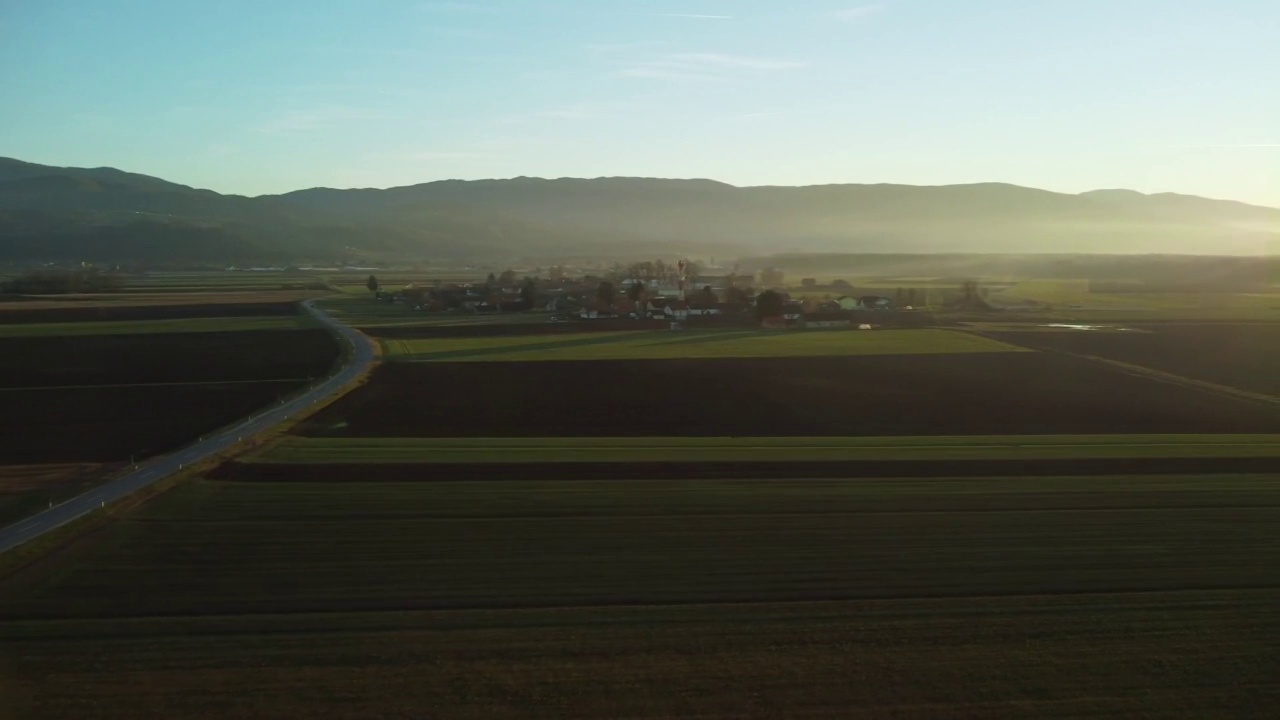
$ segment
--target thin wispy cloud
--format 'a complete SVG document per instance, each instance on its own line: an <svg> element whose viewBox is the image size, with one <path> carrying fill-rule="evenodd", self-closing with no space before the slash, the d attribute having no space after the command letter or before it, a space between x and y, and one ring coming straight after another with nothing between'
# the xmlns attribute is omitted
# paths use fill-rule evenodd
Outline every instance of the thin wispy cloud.
<svg viewBox="0 0 1280 720"><path fill-rule="evenodd" d="M459 160L493 159L499 156L492 152L478 151L419 151L400 156L404 159L418 161L436 161Z"/></svg>
<svg viewBox="0 0 1280 720"><path fill-rule="evenodd" d="M326 101L322 98L328 97L338 104L347 104L353 102L353 97L372 96L405 99L420 97L423 92L418 88L379 84L367 80L362 82L349 81L343 82L326 82L308 83L290 87L281 91L281 95L296 104L303 105ZM403 58L409 56L400 56L388 51L385 56Z"/></svg>
<svg viewBox="0 0 1280 720"><path fill-rule="evenodd" d="M335 105L299 110L284 111L271 116L255 128L258 132L281 135L316 133L348 123L386 119L386 115L381 112L365 108Z"/></svg>
<svg viewBox="0 0 1280 720"><path fill-rule="evenodd" d="M1268 148L1280 148L1280 143L1246 143L1242 144L1215 144L1198 146L1198 147L1215 148L1234 148L1245 149Z"/></svg>
<svg viewBox="0 0 1280 720"><path fill-rule="evenodd" d="M599 43L587 45L583 48L589 52L606 54L609 53L623 53L639 51L665 46L669 46L673 43L666 41L647 40L645 41L639 41L616 43Z"/></svg>
<svg viewBox="0 0 1280 720"><path fill-rule="evenodd" d="M721 15L701 14L679 13L644 13L644 15L651 17L679 18L684 19L707 20L733 20L735 16Z"/></svg>
<svg viewBox="0 0 1280 720"><path fill-rule="evenodd" d="M838 20L844 22L857 22L882 12L886 7L882 4L869 4L840 10L834 13L834 17Z"/></svg>
<svg viewBox="0 0 1280 720"><path fill-rule="evenodd" d="M550 120L571 122L586 121L595 121L618 117L635 110L633 103L622 101L585 101L541 109L524 114L495 119L494 124L502 126L517 125L525 125L533 122Z"/></svg>
<svg viewBox="0 0 1280 720"><path fill-rule="evenodd" d="M504 155L489 149L472 148L460 149L428 149L407 147L392 150L364 153L359 158L362 163L384 165L388 163L406 164L404 163L445 164L473 161L490 161L501 159Z"/></svg>
<svg viewBox="0 0 1280 720"><path fill-rule="evenodd" d="M714 53L682 53L666 56L671 61L705 67L763 70L782 70L803 67L802 63L786 60L748 57Z"/></svg>
<svg viewBox="0 0 1280 720"><path fill-rule="evenodd" d="M783 115L783 111L763 111L761 112L755 112L743 114L739 116L739 119L747 120L778 116Z"/></svg>
<svg viewBox="0 0 1280 720"><path fill-rule="evenodd" d="M430 26L423 29L426 32L437 36L464 39L486 39L494 37L494 33L481 29L449 26Z"/></svg>
<svg viewBox="0 0 1280 720"><path fill-rule="evenodd" d="M803 67L802 63L789 60L740 56L717 53L674 53L633 65L620 72L624 77L694 81L711 81L731 78L735 73L779 71Z"/></svg>
<svg viewBox="0 0 1280 720"><path fill-rule="evenodd" d="M479 14L490 15L497 14L502 11L496 6L477 3L461 2L430 2L419 7L423 10L438 12L446 12L470 14Z"/></svg>
<svg viewBox="0 0 1280 720"><path fill-rule="evenodd" d="M242 150L239 146L228 143L213 143L206 146L204 150L204 154L209 157L218 158L230 157L241 154Z"/></svg>

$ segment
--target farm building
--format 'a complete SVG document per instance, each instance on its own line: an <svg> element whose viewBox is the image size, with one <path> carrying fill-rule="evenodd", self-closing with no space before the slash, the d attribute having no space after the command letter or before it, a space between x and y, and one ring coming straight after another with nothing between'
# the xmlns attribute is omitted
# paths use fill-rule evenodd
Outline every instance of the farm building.
<svg viewBox="0 0 1280 720"><path fill-rule="evenodd" d="M886 311L895 309L894 301L890 298L882 296L867 295L857 297L843 296L835 300L842 310L848 311L861 310L873 310Z"/></svg>
<svg viewBox="0 0 1280 720"><path fill-rule="evenodd" d="M852 321L849 315L843 312L818 312L804 315L803 320L803 326L808 329L849 329L852 325Z"/></svg>
<svg viewBox="0 0 1280 720"><path fill-rule="evenodd" d="M802 304L797 302L784 302L782 309L782 317L790 324L797 324L801 322L804 316L804 309Z"/></svg>

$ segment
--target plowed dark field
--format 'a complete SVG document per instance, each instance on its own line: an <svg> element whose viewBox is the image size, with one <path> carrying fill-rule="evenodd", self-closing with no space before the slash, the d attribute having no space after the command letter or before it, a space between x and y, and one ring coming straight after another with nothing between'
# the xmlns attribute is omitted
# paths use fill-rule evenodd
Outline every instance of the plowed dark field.
<svg viewBox="0 0 1280 720"><path fill-rule="evenodd" d="M0 414L0 438L4 438L4 459L5 463L99 462L128 461L131 454L140 459L183 444L275 401L279 395L293 392L298 383L278 382L223 383L102 386L51 389L0 389L0 399L7 411Z"/></svg>
<svg viewBox="0 0 1280 720"><path fill-rule="evenodd" d="M1137 332L1102 331L1040 332L992 332L984 334L1012 344L1090 355L1133 364L1195 379L1266 394L1280 395L1280 324L1170 324L1133 327Z"/></svg>
<svg viewBox="0 0 1280 720"><path fill-rule="evenodd" d="M11 388L80 385L212 381L289 380L325 375L337 357L337 346L325 330L202 332L132 335L0 337L0 387Z"/></svg>
<svg viewBox="0 0 1280 720"><path fill-rule="evenodd" d="M114 462L142 458L177 447L293 392L310 378L325 376L338 356L338 347L325 330L217 332L84 336L77 335L0 338L0 403L7 411L0 414L0 438L4 439L3 460L7 463Z"/></svg>
<svg viewBox="0 0 1280 720"><path fill-rule="evenodd" d="M1259 433L1280 431L1280 412L1268 406L1126 374L1088 361L1040 352L960 355L884 356L569 362L389 364L380 368L368 383L315 417L302 432L321 436L524 437L603 436L773 436L1172 433Z"/></svg>

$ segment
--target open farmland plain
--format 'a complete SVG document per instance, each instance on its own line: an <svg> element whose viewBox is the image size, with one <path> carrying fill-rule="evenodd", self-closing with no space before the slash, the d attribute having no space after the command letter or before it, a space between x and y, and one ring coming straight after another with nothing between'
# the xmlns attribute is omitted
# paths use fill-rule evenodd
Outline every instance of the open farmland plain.
<svg viewBox="0 0 1280 720"><path fill-rule="evenodd" d="M488 326L475 332L450 322L382 332L387 361L363 385L259 451L193 478L38 559L0 574L0 691L19 717L286 717L993 718L1112 716L1266 717L1280 691L1280 483L1280 413L1275 404L1190 385L1005 338L945 330L850 332L593 332Z"/></svg>
<svg viewBox="0 0 1280 720"><path fill-rule="evenodd" d="M1269 478L1248 476L766 481L531 481L514 473L508 482L439 481L387 484L355 472L350 483L303 484L223 480L186 483L58 554L0 580L0 659L5 695L17 717L285 717L392 716L425 709L440 717L773 717L781 716L984 717L1131 715L1259 716L1268 707L1280 675L1272 645L1280 630L1280 490Z"/></svg>

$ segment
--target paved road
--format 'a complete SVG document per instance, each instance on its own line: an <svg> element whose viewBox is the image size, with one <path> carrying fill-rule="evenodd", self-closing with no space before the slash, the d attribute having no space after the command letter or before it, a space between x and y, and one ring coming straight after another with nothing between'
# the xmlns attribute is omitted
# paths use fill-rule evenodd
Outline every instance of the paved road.
<svg viewBox="0 0 1280 720"><path fill-rule="evenodd" d="M187 465L228 449L271 427L346 387L368 368L374 357L373 344L367 337L348 327L338 323L307 301L303 305L306 310L341 336L344 342L355 348L347 364L337 373L303 394L251 417L235 426L206 437L195 443L166 455L154 457L138 465L136 470L63 503L0 530L0 554L81 517L106 504L116 501L175 473Z"/></svg>

